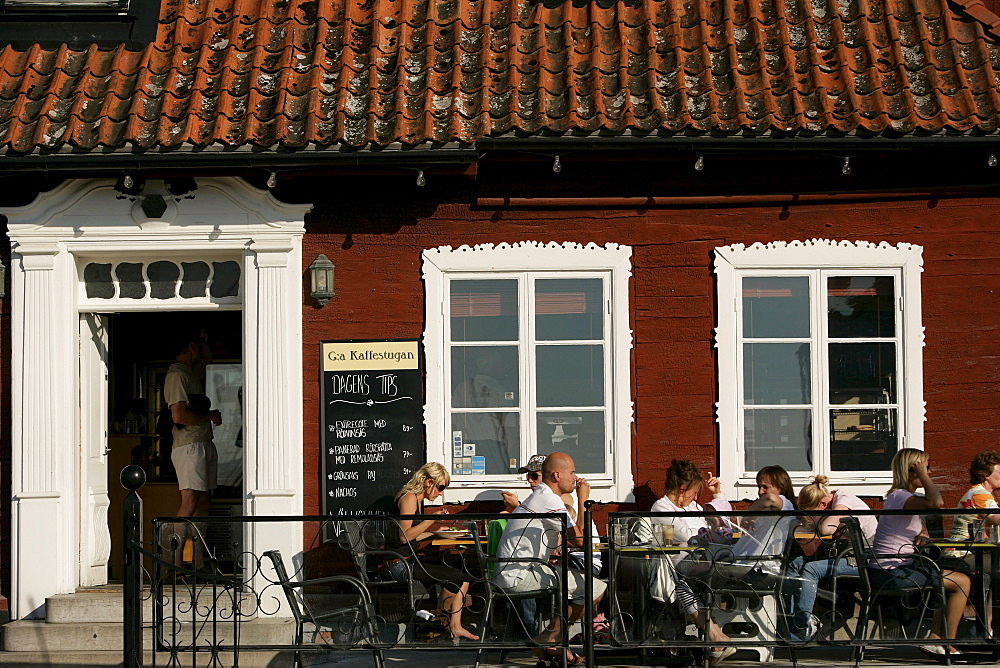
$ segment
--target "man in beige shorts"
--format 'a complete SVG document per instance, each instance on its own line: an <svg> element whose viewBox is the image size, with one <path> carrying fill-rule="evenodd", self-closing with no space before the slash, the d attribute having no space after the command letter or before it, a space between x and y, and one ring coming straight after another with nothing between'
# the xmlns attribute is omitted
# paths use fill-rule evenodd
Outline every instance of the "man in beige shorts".
<svg viewBox="0 0 1000 668"><path fill-rule="evenodd" d="M221 412L213 409L203 416L189 410L188 403L192 395L204 394L202 385L195 372L210 360L211 355L206 336L203 330L182 339L173 364L168 369L164 383L164 395L174 423L171 459L177 474L181 500L176 516L181 517L194 516L200 507L207 504L210 493L217 485L217 452L213 440L212 424L222 425Z"/></svg>

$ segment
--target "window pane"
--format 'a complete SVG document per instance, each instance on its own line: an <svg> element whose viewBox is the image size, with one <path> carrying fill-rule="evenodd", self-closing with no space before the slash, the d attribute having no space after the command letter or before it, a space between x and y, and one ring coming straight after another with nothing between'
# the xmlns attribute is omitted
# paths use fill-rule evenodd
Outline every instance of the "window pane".
<svg viewBox="0 0 1000 668"><path fill-rule="evenodd" d="M147 274L150 284L150 293L152 298L159 299L169 299L175 297L176 283L180 276L180 269L175 263L167 261L156 261L147 266Z"/></svg>
<svg viewBox="0 0 1000 668"><path fill-rule="evenodd" d="M865 470L878 471L890 471L891 460L897 450L896 409L834 409L829 412L831 416L831 465L834 470L847 471Z"/></svg>
<svg viewBox="0 0 1000 668"><path fill-rule="evenodd" d="M491 346L487 347L453 346L451 353L451 371L452 407L460 408L518 407L519 403L518 349L514 346Z"/></svg>
<svg viewBox="0 0 1000 668"><path fill-rule="evenodd" d="M207 292L207 283L209 275L209 267L207 263L203 262L182 262L183 274L183 280L180 289L180 296L183 298L193 298L204 297Z"/></svg>
<svg viewBox="0 0 1000 668"><path fill-rule="evenodd" d="M828 318L829 337L834 338L875 337L895 337L894 281L892 276L837 276L828 279Z"/></svg>
<svg viewBox="0 0 1000 668"><path fill-rule="evenodd" d="M508 474L516 471L520 454L519 429L519 414L512 412L477 412L473 413L452 413L452 475L460 475L483 474L483 469L476 466L475 457L485 457L485 474ZM459 447L459 438L461 442L462 452L460 456L455 454Z"/></svg>
<svg viewBox="0 0 1000 668"><path fill-rule="evenodd" d="M536 339L541 340L603 340L603 287L601 279L540 279L535 281Z"/></svg>
<svg viewBox="0 0 1000 668"><path fill-rule="evenodd" d="M234 297L239 295L240 270L240 264L232 260L224 262L213 262L213 276L211 288L211 296L216 298L227 297Z"/></svg>
<svg viewBox="0 0 1000 668"><path fill-rule="evenodd" d="M896 343L857 343L855 344L829 344L830 384L830 403L835 404L877 404L896 403Z"/></svg>
<svg viewBox="0 0 1000 668"><path fill-rule="evenodd" d="M577 472L581 474L605 473L604 453L606 448L604 412L563 412L539 413L537 415L537 427L538 441L535 452L546 455L556 451L568 454L574 459Z"/></svg>
<svg viewBox="0 0 1000 668"><path fill-rule="evenodd" d="M809 315L809 277L801 277L744 277L742 287L743 311L743 336L749 338L804 338L810 336Z"/></svg>
<svg viewBox="0 0 1000 668"><path fill-rule="evenodd" d="M512 341L518 339L518 282L512 279L507 280L451 280L450 285L450 301L451 341Z"/></svg>
<svg viewBox="0 0 1000 668"><path fill-rule="evenodd" d="M115 295L115 290L111 275L111 264L95 263L88 263L84 269L84 280L86 287L86 293L88 298L112 299Z"/></svg>
<svg viewBox="0 0 1000 668"><path fill-rule="evenodd" d="M603 345L551 345L536 347L536 376L537 406L604 406L604 372Z"/></svg>
<svg viewBox="0 0 1000 668"><path fill-rule="evenodd" d="M121 298L125 298L140 299L146 297L146 287L143 281L142 272L143 265L140 263L120 263L115 268L115 274L119 284L119 294Z"/></svg>
<svg viewBox="0 0 1000 668"><path fill-rule="evenodd" d="M746 409L745 414L744 438L745 442L745 465L747 471L755 471L767 465L779 464L789 471L812 471L812 456L811 411L807 409Z"/></svg>
<svg viewBox="0 0 1000 668"><path fill-rule="evenodd" d="M747 343L743 345L744 357L743 365L744 373L744 404L806 404L811 402L810 381L810 346L806 343L791 343L787 344L771 343L755 344Z"/></svg>

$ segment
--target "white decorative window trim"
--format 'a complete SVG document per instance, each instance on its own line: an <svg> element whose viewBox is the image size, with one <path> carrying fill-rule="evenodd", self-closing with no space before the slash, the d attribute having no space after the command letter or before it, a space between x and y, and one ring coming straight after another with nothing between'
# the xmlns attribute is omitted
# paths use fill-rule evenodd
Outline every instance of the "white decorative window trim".
<svg viewBox="0 0 1000 668"><path fill-rule="evenodd" d="M863 270L892 269L900 271L899 298L903 303L901 328L902 366L898 371L903 379L898 402L901 411L899 447L923 448L923 424L925 420L925 403L923 399L922 350L924 343L924 332L921 322L921 299L922 247L906 243L897 244L810 239L805 241L758 243L748 246L735 244L715 249L718 303L718 325L715 332L715 345L718 351L719 399L717 410L720 438L719 469L726 493L735 499L756 497L755 472L743 471L744 456L738 393L733 387L741 375L738 365L738 300L740 296L739 282L743 271L803 269ZM829 474L830 484L859 495L883 496L891 481L891 473L887 470L884 475L875 476L844 473ZM796 488L811 482L812 476L793 476L792 481Z"/></svg>
<svg viewBox="0 0 1000 668"><path fill-rule="evenodd" d="M630 378L630 357L633 341L630 327L629 282L631 275L631 247L614 244L606 245L525 241L516 243L487 244L455 248L447 246L424 250L422 254L422 274L425 285L425 328L424 337L427 393L424 414L426 428L428 461L446 462L451 436L445 433L446 415L451 400L445 372L445 300L447 275L453 272L573 271L605 271L610 272L611 320L610 362L612 395L609 399L611 417L607 432L612 444L609 460L611 471L600 479L592 479L592 498L601 501L634 501L632 468L631 427L634 417ZM496 500L500 498L497 481L453 480L447 498L453 501L470 501L478 498ZM516 490L523 499L527 485L521 476L511 476L511 484L504 484L504 488Z"/></svg>

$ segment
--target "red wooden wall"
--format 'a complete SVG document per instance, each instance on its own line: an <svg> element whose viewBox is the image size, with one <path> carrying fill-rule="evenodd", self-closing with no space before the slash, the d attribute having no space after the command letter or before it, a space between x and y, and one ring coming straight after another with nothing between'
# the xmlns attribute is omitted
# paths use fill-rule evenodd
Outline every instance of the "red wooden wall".
<svg viewBox="0 0 1000 668"><path fill-rule="evenodd" d="M305 265L324 252L337 266L337 295L321 310L304 300L306 512L318 512L318 341L329 338L419 337L423 330L423 286L420 277L420 252L435 246L522 241L619 243L633 246L632 313L634 334L633 375L635 410L633 465L639 508L646 508L661 492L665 469L672 457L689 457L708 470L717 470L718 437L713 415L717 392L712 335L715 318L712 248L729 244L819 238L913 243L924 246L923 298L925 399L927 403L926 443L949 505L966 489L968 460L981 448L997 447L1000 434L1000 346L996 339L1000 325L1000 223L995 201L988 198L923 199L715 208L603 210L495 210L447 200L438 204L353 202L349 198L334 205L318 204L308 221L303 253Z"/></svg>

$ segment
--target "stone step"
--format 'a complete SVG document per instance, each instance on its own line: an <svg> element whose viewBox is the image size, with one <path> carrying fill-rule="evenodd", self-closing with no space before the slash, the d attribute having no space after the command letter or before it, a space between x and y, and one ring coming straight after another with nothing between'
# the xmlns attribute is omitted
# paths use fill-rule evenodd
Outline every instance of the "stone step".
<svg viewBox="0 0 1000 668"><path fill-rule="evenodd" d="M123 625L119 623L96 623L84 622L52 624L42 620L20 620L3 625L3 651L8 652L32 652L65 651L91 652L98 651L123 651ZM287 645L292 643L294 636L294 623L290 618L278 619L258 619L242 621L239 628L241 645ZM234 629L232 624L221 623L216 626L216 642L227 643L231 641ZM190 623L181 623L177 629L177 636L185 645L190 645L195 632ZM212 642L211 627L200 621L197 625L199 635L199 644ZM152 648L152 634L150 629L144 629L144 645Z"/></svg>
<svg viewBox="0 0 1000 668"><path fill-rule="evenodd" d="M73 594L52 595L46 599L46 623L57 624L88 622L95 623L122 623L124 606L122 589L113 587L82 589ZM212 601L216 600L216 608L230 610L234 604L234 596L221 590L214 591L208 587L198 587L197 592L197 605L194 609L207 614L213 608ZM256 600L252 594L244 593L239 596L244 619L250 619L256 616ZM147 587L142 596L143 621L152 620L153 611L152 597ZM174 597L172 589L165 587L163 603L164 616L176 616L172 613ZM189 610L194 597L190 589L182 588L176 598L178 604Z"/></svg>
<svg viewBox="0 0 1000 668"><path fill-rule="evenodd" d="M107 666L122 666L122 651L87 652L75 651L46 651L44 652L0 652L0 666L7 668L36 668L40 666L46 666L50 668L76 668L82 666L102 667ZM292 665L292 654L287 652L239 652L239 663L242 668L269 668ZM158 652L155 658L155 666L169 666L170 655ZM205 655L197 655L197 666L211 666L212 657ZM232 653L219 654L223 666L231 666L234 662ZM152 653L146 651L143 662L147 666L154 665ZM193 665L192 656L181 656L181 664L186 667ZM363 654L357 658L362 659L368 658ZM305 664L310 665L308 659Z"/></svg>

